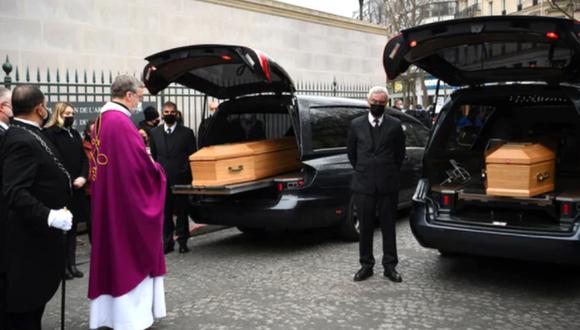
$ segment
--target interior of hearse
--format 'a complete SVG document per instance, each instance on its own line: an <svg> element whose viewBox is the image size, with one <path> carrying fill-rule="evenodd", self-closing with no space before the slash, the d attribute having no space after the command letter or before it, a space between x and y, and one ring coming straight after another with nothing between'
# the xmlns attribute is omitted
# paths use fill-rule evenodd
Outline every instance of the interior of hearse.
<svg viewBox="0 0 580 330"><path fill-rule="evenodd" d="M527 85L517 86L508 85L486 88L487 92L459 93L442 112L427 150L424 163L424 172L431 185L433 201L438 205L440 220L518 229L565 232L570 230L580 203L580 116L577 101L577 89ZM499 148L509 144L526 147L536 144L553 153L554 174L531 174L529 179L539 182L553 180L553 184L544 192L536 194L513 196L490 193L492 183L489 163L490 155ZM507 159L500 164L507 169L507 176L515 174L513 168L525 166L510 164L513 160Z"/></svg>

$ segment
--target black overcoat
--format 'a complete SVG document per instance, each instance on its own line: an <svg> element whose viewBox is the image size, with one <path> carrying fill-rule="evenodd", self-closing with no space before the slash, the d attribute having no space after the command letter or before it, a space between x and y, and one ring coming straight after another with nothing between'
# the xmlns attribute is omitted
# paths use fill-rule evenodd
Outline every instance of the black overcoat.
<svg viewBox="0 0 580 330"><path fill-rule="evenodd" d="M150 143L152 158L162 165L166 173L168 185L183 184L190 184L192 180L191 172L189 164L189 156L196 151L196 139L193 131L186 127L180 125L176 125L174 131L170 134L166 133L164 125L160 125L151 130Z"/></svg>
<svg viewBox="0 0 580 330"><path fill-rule="evenodd" d="M21 122L15 121L6 133L2 152L4 156L2 189L8 209L7 230L7 312L15 313L26 312L40 308L48 302L57 290L64 268L64 246L63 231L48 226L48 216L51 209L60 209L66 206L71 195L70 182L64 171L60 169L54 159L33 135L27 129L37 134L58 159L60 156L50 141L44 137L39 128Z"/></svg>

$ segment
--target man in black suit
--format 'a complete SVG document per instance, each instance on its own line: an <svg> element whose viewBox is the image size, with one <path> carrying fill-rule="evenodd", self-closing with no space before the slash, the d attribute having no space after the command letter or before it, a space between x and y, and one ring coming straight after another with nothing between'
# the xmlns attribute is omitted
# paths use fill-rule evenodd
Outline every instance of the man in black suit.
<svg viewBox="0 0 580 330"><path fill-rule="evenodd" d="M383 87L378 86L371 89L368 95L368 100L370 107L370 112L353 120L349 131L347 143L348 158L354 170L351 186L360 222L360 237L359 248L361 269L355 274L354 281L362 281L373 275L373 269L375 261L373 255L373 240L374 228L377 211L383 239L383 259L384 275L392 281L401 283L402 279L396 268L398 262L396 246L395 225L397 205L398 201L399 171L405 155L405 137L399 120L384 113L389 96L387 90Z"/></svg>
<svg viewBox="0 0 580 330"><path fill-rule="evenodd" d="M187 198L183 195L172 195L170 187L179 184L191 184L192 178L189 163L189 156L196 151L196 143L195 136L192 130L182 125L177 125L177 107L175 103L171 102L166 102L162 108L162 112L164 124L151 130L150 145L153 159L160 163L165 170L167 178L167 189L165 209L164 230L164 250L166 254L174 250L174 245L173 236L175 231L177 233L180 253L188 252L187 241L189 237L189 227L187 209ZM174 212L177 217L175 226L173 222L173 216Z"/></svg>
<svg viewBox="0 0 580 330"><path fill-rule="evenodd" d="M5 226L7 210L5 208L5 202L0 189L0 329L4 329L7 327L5 315L6 305L5 296L6 298L6 261L5 252L6 230L6 226ZM0 151L1 153L4 136L9 127L9 123L13 116L12 112L11 97L11 91L4 87L0 87ZM0 152L0 186L1 188L2 176L2 155Z"/></svg>
<svg viewBox="0 0 580 330"><path fill-rule="evenodd" d="M13 114L15 118L5 136L2 151L3 161L2 188L5 201L8 209L6 253L7 261L7 311L8 329L41 329L41 321L45 306L57 290L64 271L64 245L63 231L69 231L72 225L72 214L65 208L71 196L71 184L70 177L52 143L43 136L41 128L48 118L49 114L44 96L37 87L30 85L21 85L14 89L12 97Z"/></svg>

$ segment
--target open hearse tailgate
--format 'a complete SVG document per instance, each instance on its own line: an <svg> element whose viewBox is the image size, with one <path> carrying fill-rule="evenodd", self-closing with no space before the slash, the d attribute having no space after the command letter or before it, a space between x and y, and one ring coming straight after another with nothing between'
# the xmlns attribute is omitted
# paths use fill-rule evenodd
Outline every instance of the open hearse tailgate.
<svg viewBox="0 0 580 330"><path fill-rule="evenodd" d="M393 80L408 69L412 63L451 85L457 86L478 85L486 83L513 81L530 81L554 83L566 82L571 83L580 82L580 23L566 19L547 17L523 16L487 16L465 19L452 20L428 24L404 30L397 36L388 41L383 54L383 63L388 79Z"/></svg>

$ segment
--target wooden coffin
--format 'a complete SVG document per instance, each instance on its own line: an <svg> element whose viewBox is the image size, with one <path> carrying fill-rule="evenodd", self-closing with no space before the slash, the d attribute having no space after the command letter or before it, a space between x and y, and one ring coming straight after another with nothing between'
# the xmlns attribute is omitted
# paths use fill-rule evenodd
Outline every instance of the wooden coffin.
<svg viewBox="0 0 580 330"><path fill-rule="evenodd" d="M555 152L549 148L539 143L507 143L492 151L486 155L486 169L487 181L486 194L498 196L523 197L530 197L549 192L554 190L555 170Z"/></svg>
<svg viewBox="0 0 580 330"><path fill-rule="evenodd" d="M219 145L203 148L189 157L193 180L192 186L220 186L257 180L298 169L301 165L298 158L298 152L296 142L292 137L273 140L266 140L242 143Z"/></svg>

